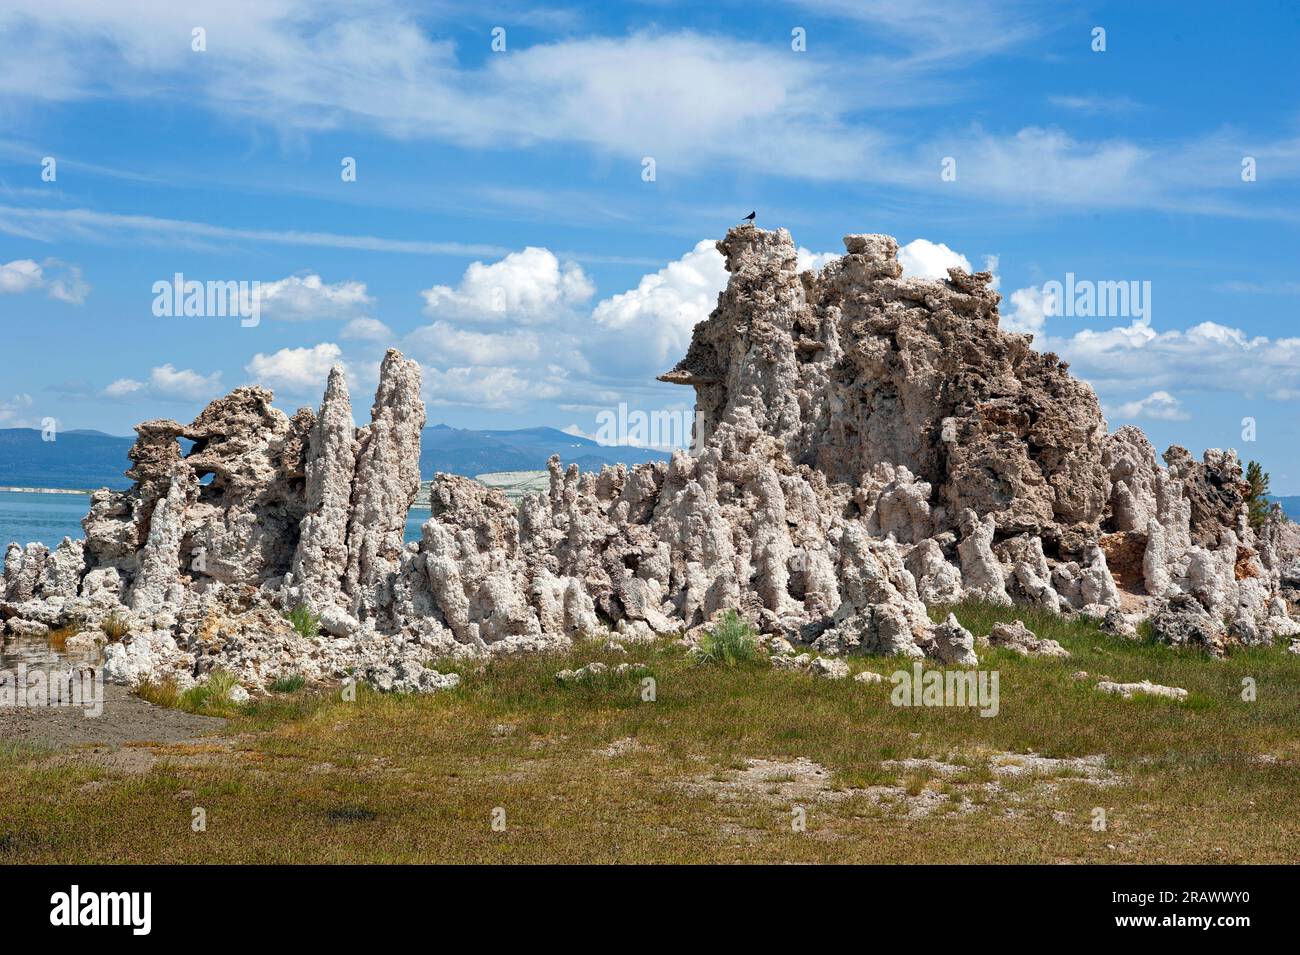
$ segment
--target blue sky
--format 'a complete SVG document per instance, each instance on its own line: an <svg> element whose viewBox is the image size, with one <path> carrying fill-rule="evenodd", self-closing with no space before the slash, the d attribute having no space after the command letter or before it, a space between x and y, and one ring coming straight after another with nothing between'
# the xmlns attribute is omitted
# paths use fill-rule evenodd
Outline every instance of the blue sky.
<svg viewBox="0 0 1300 955"><path fill-rule="evenodd" d="M1031 332L1097 388L1111 426L1137 422L1158 446L1232 447L1267 464L1277 493L1300 493L1300 440L1293 411L1299 393L1300 217L1300 5L1282 2L1041 4L995 0L968 2L635 3L538 5L270 0L193 3L7 0L0 14L0 428L42 423L123 433L146 417L192 418L207 400L245 382L266 382L286 410L318 403L329 364L346 364L363 414L383 348L395 344L422 362L431 422L478 427L570 426L591 434L602 409L689 407L690 393L652 380L674 364L724 278L710 241L753 208L762 227L786 226L809 256L840 252L847 232L890 232L904 245L910 273L937 272L954 260L997 272L1006 327ZM187 279L262 282L261 319L155 316L153 284L181 272ZM1151 283L1149 314L1051 315L1041 288L1072 273L1081 281ZM356 159L356 182L342 181L342 158ZM56 180L42 180L42 158L56 159ZM505 51L492 51L493 28L505 28ZM1243 440L1242 418L1255 419L1255 441ZM941 176L944 157L955 160L955 180Z"/></svg>

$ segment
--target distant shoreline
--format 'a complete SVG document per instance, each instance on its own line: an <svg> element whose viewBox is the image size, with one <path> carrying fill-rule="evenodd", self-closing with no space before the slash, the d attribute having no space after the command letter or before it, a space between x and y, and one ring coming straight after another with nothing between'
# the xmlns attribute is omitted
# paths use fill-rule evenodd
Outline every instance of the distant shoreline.
<svg viewBox="0 0 1300 955"><path fill-rule="evenodd" d="M536 493L544 488L549 479L548 472L543 470L523 471L488 472L474 476L473 480L505 492L508 498L515 500L527 494ZM53 494L91 496L96 489L73 489L0 485L0 492L36 494ZM411 506L412 509L431 510L431 489L435 479L422 479L419 493Z"/></svg>
<svg viewBox="0 0 1300 955"><path fill-rule="evenodd" d="M89 496L95 492L90 489L65 489L32 487L0 486L0 492L23 493L52 494L64 494Z"/></svg>

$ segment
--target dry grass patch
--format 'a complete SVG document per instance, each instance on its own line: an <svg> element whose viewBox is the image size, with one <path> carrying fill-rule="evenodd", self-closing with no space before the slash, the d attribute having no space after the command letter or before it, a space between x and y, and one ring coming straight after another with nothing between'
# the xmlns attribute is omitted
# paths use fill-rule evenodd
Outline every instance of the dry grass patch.
<svg viewBox="0 0 1300 955"><path fill-rule="evenodd" d="M1300 739L1300 658L1275 648L1235 653L1220 661L1111 637L1082 621L1038 621L1025 612L958 607L958 616L974 630L1007 612L1074 652L1073 660L1029 660L990 650L980 665L1000 672L1001 707L992 719L968 709L894 707L889 685L820 680L751 662L729 667L701 667L671 644L631 645L621 654L594 642L563 654L442 665L462 673L462 686L433 696L389 697L361 688L354 703L334 691L305 689L259 697L232 714L224 749L188 756L156 749L157 763L138 776L83 766L51 766L25 751L0 754L0 862L120 861L233 862L1231 862L1292 861L1300 855L1300 784L1294 740ZM1195 705L1112 698L1069 676L1078 669L1124 681L1145 678L1190 689ZM642 664L641 673L560 685L554 673L593 662ZM208 811L208 833L197 837L189 828L192 805ZM793 800L807 808L807 832L791 831ZM1241 678L1250 675L1259 686L1257 702L1240 700ZM1108 831L1094 833L1089 822L1096 806L1107 812ZM655 680L655 702L643 701L642 678ZM888 675L896 664L875 659L869 666ZM505 811L504 832L491 826L497 808Z"/></svg>

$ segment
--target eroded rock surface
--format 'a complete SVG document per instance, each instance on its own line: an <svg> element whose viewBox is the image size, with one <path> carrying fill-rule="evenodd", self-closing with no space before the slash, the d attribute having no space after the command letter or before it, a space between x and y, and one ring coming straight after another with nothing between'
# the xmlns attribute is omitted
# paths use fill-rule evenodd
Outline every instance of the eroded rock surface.
<svg viewBox="0 0 1300 955"><path fill-rule="evenodd" d="M1096 689L1101 692L1114 695L1119 695L1126 699L1130 699L1138 695L1143 695L1160 697L1182 701L1188 697L1188 692L1185 688L1172 687L1156 684L1145 680L1135 683L1118 683L1110 681L1102 681L1097 684Z"/></svg>
<svg viewBox="0 0 1300 955"><path fill-rule="evenodd" d="M993 625L988 636L989 645L1014 652L1022 656L1042 656L1068 658L1071 654L1057 641L1039 637L1026 627L1020 619L1009 623L997 623Z"/></svg>
<svg viewBox="0 0 1300 955"><path fill-rule="evenodd" d="M769 646L811 647L822 654L878 653L976 664L975 640L951 616L936 627L926 609L971 598L1093 617L1120 633L1146 615L1159 638L1219 650L1233 643L1259 644L1300 632L1288 609L1300 599L1300 540L1275 513L1258 532L1245 519L1240 463L1233 452L1211 449L1198 461L1176 446L1160 461L1142 432L1129 426L1109 435L1095 396L1055 355L1034 351L1031 336L1001 332L991 275L951 269L946 280L902 278L895 239L881 235L847 235L845 255L816 272L799 272L791 235L744 225L718 243L731 278L710 317L696 327L688 353L662 380L694 388L697 411L694 449L664 462L584 473L551 460L548 489L519 503L466 478L438 475L420 541L403 544L403 523L419 488L419 436L425 421L418 366L391 350L384 360L369 422L357 429L342 370L331 371L321 408L284 415L263 387L243 387L212 403L189 425L160 419L138 425L127 492L96 492L80 543L7 548L0 613L12 632L123 615L129 632L106 648L110 675L125 682L172 677L184 686L223 666L255 689L284 674L340 679L351 673L391 689L437 689L453 682L424 665L439 656L536 650L611 631L624 643L674 635L689 640L731 608L759 628ZM1034 653L1061 649L1011 626L998 642ZM302 604L319 616L319 628L291 626L284 613Z"/></svg>

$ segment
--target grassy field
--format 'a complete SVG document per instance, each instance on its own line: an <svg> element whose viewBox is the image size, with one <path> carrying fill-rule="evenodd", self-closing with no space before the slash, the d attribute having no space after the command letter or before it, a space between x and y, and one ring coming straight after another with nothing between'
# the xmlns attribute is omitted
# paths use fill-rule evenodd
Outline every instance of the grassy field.
<svg viewBox="0 0 1300 955"><path fill-rule="evenodd" d="M1073 651L1072 660L1022 659L1002 651L981 651L981 668L999 673L999 715L982 719L974 709L893 706L890 683L834 681L773 669L761 660L731 667L696 665L681 648L667 643L612 652L596 641L569 654L500 660L479 669L462 665L460 689L428 697L396 697L361 691L354 702L308 686L238 707L224 733L194 743L132 747L130 752L0 752L0 861L7 862L1167 862L1295 862L1300 854L1300 657L1277 648L1237 652L1220 661L1102 634L1091 625L969 605L955 611L975 632L1014 617ZM1124 682L1146 679L1190 690L1187 702L1109 697L1092 687L1102 677ZM644 663L645 672L560 685L553 674L591 661ZM889 675L901 662L855 657L850 665ZM1242 680L1255 680L1257 700L1242 700ZM655 700L645 701L644 676L654 679Z"/></svg>

